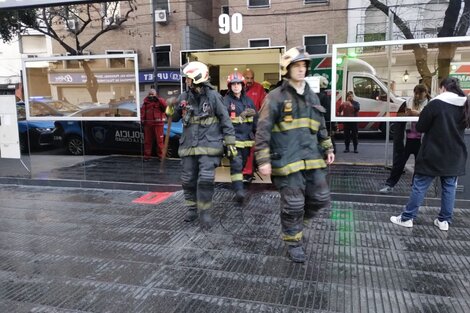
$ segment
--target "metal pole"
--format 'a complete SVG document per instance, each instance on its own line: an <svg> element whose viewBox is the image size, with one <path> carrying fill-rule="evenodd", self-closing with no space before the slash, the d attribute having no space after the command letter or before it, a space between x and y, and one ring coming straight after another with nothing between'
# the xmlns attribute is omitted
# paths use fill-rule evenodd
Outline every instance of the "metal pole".
<svg viewBox="0 0 470 313"><path fill-rule="evenodd" d="M388 70L387 81L388 79L387 88L387 99L386 116L388 117L390 114L390 98L391 74L392 46L388 44L387 48ZM386 123L386 128L385 151L385 167L388 167L389 163L389 153L390 131L390 123L388 120ZM393 27L394 15L390 8L388 13L389 19L388 24L388 40L393 40Z"/></svg>
<svg viewBox="0 0 470 313"><path fill-rule="evenodd" d="M156 4L156 0L152 0L152 15L151 13L152 19L153 40L152 52L153 58L153 75L154 87L157 91L157 93L159 92L158 88L157 79L157 62L156 41L156 23L155 18Z"/></svg>

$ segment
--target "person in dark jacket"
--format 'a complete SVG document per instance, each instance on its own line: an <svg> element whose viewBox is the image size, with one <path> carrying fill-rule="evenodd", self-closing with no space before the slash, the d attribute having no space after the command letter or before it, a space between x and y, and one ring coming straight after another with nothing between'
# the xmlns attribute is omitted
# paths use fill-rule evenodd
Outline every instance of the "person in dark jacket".
<svg viewBox="0 0 470 313"><path fill-rule="evenodd" d="M358 148L358 127L357 122L344 122L343 125L345 148L344 153L349 153L350 149L349 150L351 139L353 143L354 153L358 153L357 146ZM338 112L340 116L349 117L357 117L360 109L360 104L354 100L354 95L352 91L348 91L346 96L346 100L339 106L339 110Z"/></svg>
<svg viewBox="0 0 470 313"><path fill-rule="evenodd" d="M206 229L212 225L212 219L210 214L213 204L212 199L214 192L215 169L219 166L224 150L224 142L227 148L227 153L229 158L236 156L237 152L235 145L235 132L222 98L220 94L210 85L208 67L203 63L195 61L184 65L182 70L188 89L180 95L175 104L168 105L166 112L174 121L182 120L183 130L178 151L182 165L182 173L181 177L186 207L188 208L185 221L190 222L196 220L199 214L201 226Z"/></svg>
<svg viewBox="0 0 470 313"><path fill-rule="evenodd" d="M326 129L324 115L325 111L317 96L305 82L305 77L308 72L310 57L305 51L303 47L296 47L287 51L281 58L281 71L288 76L280 86L269 93L260 111L255 140L255 157L260 173L264 175L271 175L271 179L280 192L281 196L281 216L282 238L287 245L289 257L295 262L304 263L306 259L302 241L304 225L309 225L311 220L319 210L330 206L330 195L325 168L334 161L333 147Z"/></svg>
<svg viewBox="0 0 470 313"><path fill-rule="evenodd" d="M460 87L458 79L454 78L444 78L440 84L441 94L429 102L421 112L415 130L425 134L415 164L415 173L410 197L404 210L400 215L389 218L393 224L411 228L428 189L435 177L440 177L442 190L441 197L441 208L438 216L434 221L434 225L443 231L447 231L452 220L457 182L457 177L465 175L467 156L467 151L464 139L465 128L469 127L470 122L469 113L469 101Z"/></svg>
<svg viewBox="0 0 470 313"><path fill-rule="evenodd" d="M234 126L236 139L237 156L233 157L230 161L230 169L232 185L235 192L235 198L237 202L242 203L246 195L243 184L243 176L242 171L246 164L251 149L254 145L254 135L256 131L256 125L257 113L252 99L246 96L244 89L245 84L245 80L242 74L235 69L235 72L229 75L227 79L228 92L224 98L224 103L228 111L231 121Z"/></svg>
<svg viewBox="0 0 470 313"><path fill-rule="evenodd" d="M141 108L141 120L144 130L144 161L150 160L152 153L152 149L154 138L156 141L157 157L161 159L162 158L162 154L164 142L164 126L166 119L165 110L167 106L166 101L162 98L158 96L155 89L150 89L148 96L144 98L143 104Z"/></svg>

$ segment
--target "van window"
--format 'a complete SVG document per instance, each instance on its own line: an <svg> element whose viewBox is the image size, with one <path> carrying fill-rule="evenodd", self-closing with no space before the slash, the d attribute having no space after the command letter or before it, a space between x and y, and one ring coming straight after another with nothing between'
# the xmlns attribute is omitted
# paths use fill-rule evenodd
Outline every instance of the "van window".
<svg viewBox="0 0 470 313"><path fill-rule="evenodd" d="M382 95L386 94L382 88L372 79L368 77L353 77L353 89L354 93L357 97L373 99L378 100Z"/></svg>

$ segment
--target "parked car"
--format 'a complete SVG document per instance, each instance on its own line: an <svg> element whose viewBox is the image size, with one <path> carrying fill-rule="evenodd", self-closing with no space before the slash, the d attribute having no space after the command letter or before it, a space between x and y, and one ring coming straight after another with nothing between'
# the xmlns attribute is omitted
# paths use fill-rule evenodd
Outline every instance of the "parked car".
<svg viewBox="0 0 470 313"><path fill-rule="evenodd" d="M66 101L53 99L50 97L29 97L30 112L30 116L46 116L48 111L51 109L58 112L62 115L69 115L76 112L80 110L81 108L73 104Z"/></svg>
<svg viewBox="0 0 470 313"><path fill-rule="evenodd" d="M143 154L143 131L140 122L128 121L101 121L55 121L54 140L55 144L63 147L68 154L77 155L94 152L122 153L133 154ZM137 116L136 106L135 103L122 103L110 109L109 106L85 109L70 115L75 117L80 116L101 116L105 117L116 116ZM179 121L178 123L172 123L170 134L170 142L167 157L177 157L177 151L182 130L182 125ZM166 135L167 124L163 129Z"/></svg>
<svg viewBox="0 0 470 313"><path fill-rule="evenodd" d="M53 146L54 143L53 138L53 134L55 126L53 121L26 121L26 111L24 102L18 102L16 105L17 110L18 128L19 134L20 150L23 152L27 152L29 147L32 149L37 149L42 147ZM48 116L61 116L62 114L48 107L42 107L32 109L38 111L43 109L43 113ZM33 107L42 105L39 104L31 104Z"/></svg>

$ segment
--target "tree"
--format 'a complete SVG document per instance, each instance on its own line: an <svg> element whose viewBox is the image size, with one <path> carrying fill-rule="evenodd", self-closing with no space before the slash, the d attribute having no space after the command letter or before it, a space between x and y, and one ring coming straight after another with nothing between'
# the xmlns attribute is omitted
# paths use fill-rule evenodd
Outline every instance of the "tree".
<svg viewBox="0 0 470 313"><path fill-rule="evenodd" d="M35 30L55 40L71 55L83 55L84 50L104 34L110 31L118 29L132 16L133 12L137 10L136 0L130 1L120 1L101 3L81 4L56 7L45 7L37 9L2 11L0 13L0 33L1 39L5 42L9 42L18 35L26 33L31 29ZM98 86L97 80L87 61L83 60L81 63L87 78L86 85L93 102L98 102L97 96ZM86 28L92 25L95 27L92 30ZM125 10L121 10L124 6Z"/></svg>
<svg viewBox="0 0 470 313"><path fill-rule="evenodd" d="M468 30L470 23L470 0L450 0L446 10L442 28L440 30L437 37L465 36ZM414 44L410 46L414 52L417 69L426 85L430 88L431 86L432 77L435 73L431 72L428 65L428 56L426 47L418 44ZM450 63L453 58L458 45L457 43L439 44L438 61L438 79L448 76L450 67ZM389 12L393 12L394 16L394 23L403 34L406 39L415 39L414 35L404 20L394 12L390 7L378 0L370 0L370 4L388 16ZM463 9L463 13L459 16L460 9Z"/></svg>

